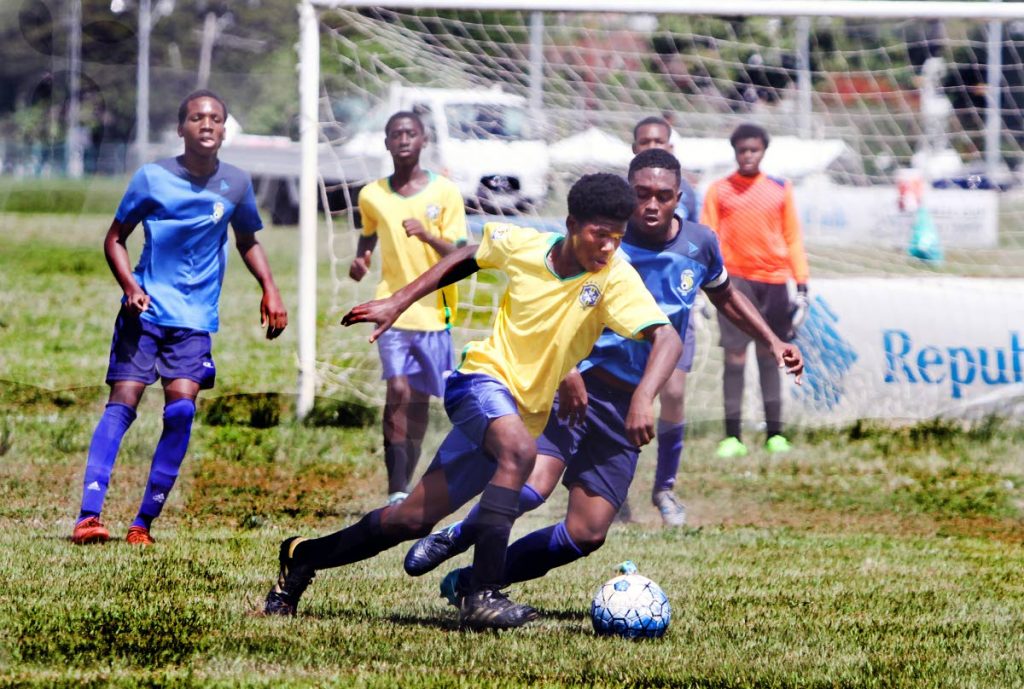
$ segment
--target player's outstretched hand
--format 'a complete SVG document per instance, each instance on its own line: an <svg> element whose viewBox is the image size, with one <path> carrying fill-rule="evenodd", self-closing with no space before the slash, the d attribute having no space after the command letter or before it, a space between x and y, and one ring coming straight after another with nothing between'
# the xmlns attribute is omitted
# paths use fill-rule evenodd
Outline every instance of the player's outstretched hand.
<svg viewBox="0 0 1024 689"><path fill-rule="evenodd" d="M402 225L406 231L408 237L414 237L423 242L427 236L426 230L420 221L414 218L410 218L403 221Z"/></svg>
<svg viewBox="0 0 1024 689"><path fill-rule="evenodd" d="M279 336L286 328L288 321L287 312L279 293L275 288L264 292L260 305L261 327L266 328L266 337L269 341Z"/></svg>
<svg viewBox="0 0 1024 689"><path fill-rule="evenodd" d="M368 322L375 323L377 326L370 336L369 343L375 342L380 335L391 327L402 311L397 306L391 297L364 303L354 307L341 319L341 324L346 327L358 323Z"/></svg>
<svg viewBox="0 0 1024 689"><path fill-rule="evenodd" d="M357 256L350 266L349 275L352 280L359 282L368 273L370 266L372 251L366 250L362 256Z"/></svg>
<svg viewBox="0 0 1024 689"><path fill-rule="evenodd" d="M560 384L558 390L559 406L558 417L568 422L571 427L581 424L584 420L588 402L587 391L581 375L575 366L566 376Z"/></svg>
<svg viewBox="0 0 1024 689"><path fill-rule="evenodd" d="M802 374L804 370L804 361L801 353L799 349L795 344L782 342L780 341L773 349L773 353L780 368L785 368L787 373L795 376L795 381L798 385L802 384Z"/></svg>
<svg viewBox="0 0 1024 689"><path fill-rule="evenodd" d="M131 314L137 316L148 309L150 302L150 296L140 288L125 293L125 301L124 306Z"/></svg>

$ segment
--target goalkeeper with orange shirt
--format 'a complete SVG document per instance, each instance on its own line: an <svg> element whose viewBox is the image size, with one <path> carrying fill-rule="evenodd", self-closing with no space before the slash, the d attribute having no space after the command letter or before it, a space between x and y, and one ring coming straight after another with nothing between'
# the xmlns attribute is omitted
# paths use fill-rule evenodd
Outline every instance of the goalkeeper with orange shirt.
<svg viewBox="0 0 1024 689"><path fill-rule="evenodd" d="M733 174L712 184L705 195L700 221L718 233L725 266L734 284L757 308L776 335L784 341L791 341L806 315L809 269L790 182L766 175L759 169L769 143L768 132L756 125L744 123L735 129L730 138L738 168ZM721 345L725 351L723 386L726 437L718 444L717 455L724 458L747 455L747 449L741 439L741 416L747 348L752 338L719 313ZM756 352L766 424L766 449L772 453L788 451L792 446L783 434L781 384L776 358L768 348L756 342ZM796 303L791 305L787 283L789 279L797 283Z"/></svg>

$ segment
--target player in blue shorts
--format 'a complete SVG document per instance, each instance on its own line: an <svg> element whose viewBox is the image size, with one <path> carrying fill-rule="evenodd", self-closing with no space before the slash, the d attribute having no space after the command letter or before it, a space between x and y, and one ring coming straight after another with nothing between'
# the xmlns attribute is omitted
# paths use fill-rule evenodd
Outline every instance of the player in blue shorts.
<svg viewBox="0 0 1024 689"><path fill-rule="evenodd" d="M502 586L531 579L589 554L602 546L616 513L626 496L635 471L640 448L628 436L630 399L647 364L651 349L646 343L627 340L606 329L586 359L563 381L543 434L538 441L538 460L519 497L520 512L539 507L554 489L560 476L570 493L566 519L517 540L508 551ZM678 332L684 333L697 290L702 288L710 300L740 328L771 349L778 363L799 379L804 367L799 349L778 339L750 302L730 284L714 233L708 228L673 215L679 196L680 163L669 152L656 149L642 152L632 161L628 178L639 200L621 247ZM417 541L407 554L404 567L410 575L421 575L468 547L465 532L480 517L472 510L465 520ZM452 601L463 595L473 575L473 567L450 572L442 583L442 594Z"/></svg>
<svg viewBox="0 0 1024 689"><path fill-rule="evenodd" d="M659 417L657 428L657 461L651 496L652 504L658 509L665 526L683 526L686 518L685 507L675 494L674 487L684 447L685 429L685 395L687 374L692 370L696 347L694 319L689 319L683 338L683 353L674 372L660 393ZM634 127L633 153L637 154L650 149L661 149L673 154L672 127L666 119L659 117L646 117ZM681 176L680 183L680 195L675 214L681 220L698 221L698 198L693 188ZM624 502L617 517L627 522L630 517L629 502Z"/></svg>
<svg viewBox="0 0 1024 689"><path fill-rule="evenodd" d="M463 198L455 183L420 166L420 154L426 142L424 124L416 113L401 111L391 116L385 127L385 145L392 158L395 173L365 186L360 192L358 202L363 226L349 275L358 282L367 274L373 250L379 242L382 259L381 280L374 295L379 299L387 297L416 278L467 240ZM454 367L450 328L458 298L456 285L451 285L413 304L377 341L386 391L383 419L383 443L388 482L388 503L405 499L420 453L428 422L430 396L443 397L444 379Z"/></svg>
<svg viewBox="0 0 1024 689"><path fill-rule="evenodd" d="M559 381L587 354L606 326L626 338L642 338L651 342L650 357L627 400L629 415L622 431L634 447L649 443L654 433L653 400L681 354L681 341L634 269L616 252L637 200L628 183L613 174L586 175L574 184L568 195L567 234L547 233L502 223L485 224L481 245L458 248L410 284L386 299L354 307L342 323L374 322L373 340L386 331L409 304L484 267L503 271L509 280L490 337L467 345L458 368L447 380L444 403L453 427L417 485L403 502L370 512L354 525L319 539L288 538L279 546L280 578L266 597L266 614L294 614L300 598L317 571L363 560L409 539L423 537L440 520L480 493L477 520L462 531L468 543L475 544L474 572L460 601L460 624L474 629L518 627L537 616L533 608L512 602L499 591L505 572L505 554L521 491L536 459L536 438L544 428Z"/></svg>
<svg viewBox="0 0 1024 689"><path fill-rule="evenodd" d="M99 519L121 440L136 417L136 410L145 388L160 379L164 390L163 430L155 450L145 491L136 518L127 532L129 544L152 545L151 524L160 513L175 482L189 442L198 391L213 388L216 368L211 353L211 334L218 330L218 303L227 259L228 223L234 228L236 248L264 291L259 312L268 339L276 338L287 326L287 314L263 250L254 233L262 228L249 174L217 159L224 136L227 106L213 91L195 91L183 100L178 111L178 134L184 141L184 154L145 165L134 174L105 238L104 249L109 266L124 294L114 329L106 381L111 390L106 407L92 438L85 471L81 508L71 539L74 544L107 542L111 534ZM145 235L141 258L132 270L125 241L141 222Z"/></svg>

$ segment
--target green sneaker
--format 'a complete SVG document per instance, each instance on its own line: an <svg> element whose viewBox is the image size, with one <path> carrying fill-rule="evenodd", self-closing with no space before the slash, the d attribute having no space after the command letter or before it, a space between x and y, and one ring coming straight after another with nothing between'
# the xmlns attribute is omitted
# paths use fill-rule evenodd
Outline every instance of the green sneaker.
<svg viewBox="0 0 1024 689"><path fill-rule="evenodd" d="M728 459L746 456L748 453L747 447L735 436L730 436L721 441L718 446L716 453L719 458Z"/></svg>
<svg viewBox="0 0 1024 689"><path fill-rule="evenodd" d="M777 434L768 438L765 444L765 448L768 452L773 454L787 452L792 449L791 443L782 434Z"/></svg>

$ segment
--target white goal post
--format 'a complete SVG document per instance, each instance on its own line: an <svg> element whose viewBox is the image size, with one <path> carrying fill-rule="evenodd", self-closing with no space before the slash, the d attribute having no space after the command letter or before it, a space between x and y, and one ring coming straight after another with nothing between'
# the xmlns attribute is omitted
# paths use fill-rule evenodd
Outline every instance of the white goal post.
<svg viewBox="0 0 1024 689"><path fill-rule="evenodd" d="M299 275L298 338L299 384L297 414L302 419L312 408L317 388L317 250L320 221L318 202L323 197L317 147L324 142L321 128L324 96L321 68L322 13L334 10L382 9L415 11L437 10L474 12L511 11L530 13L538 21L541 13L568 13L630 15L789 18L799 21L825 17L855 20L969 20L976 23L989 22L985 25L989 58L982 132L984 136L977 155L992 177L1000 162L1001 115L1000 61L1003 23L1024 18L1024 3L886 0L672 0L452 0L393 0L383 3L358 0L301 0L299 7L300 32L299 67L300 125L302 168L299 189L300 256ZM798 59L794 71L796 131L803 137L810 132L811 94L810 60L806 48L797 47ZM544 69L532 64L521 80L527 81L531 104L538 106L543 94ZM539 48L531 43L531 59L547 59ZM797 23L798 43L801 28L809 25ZM538 24L524 24L527 31Z"/></svg>

